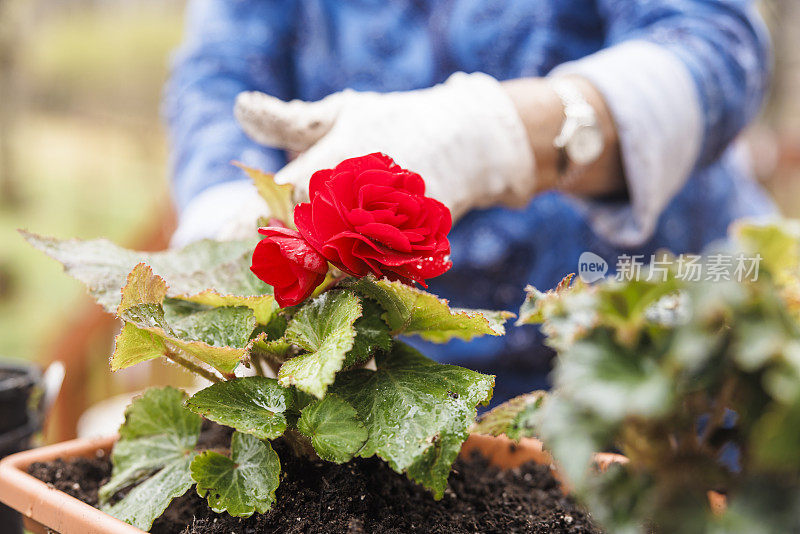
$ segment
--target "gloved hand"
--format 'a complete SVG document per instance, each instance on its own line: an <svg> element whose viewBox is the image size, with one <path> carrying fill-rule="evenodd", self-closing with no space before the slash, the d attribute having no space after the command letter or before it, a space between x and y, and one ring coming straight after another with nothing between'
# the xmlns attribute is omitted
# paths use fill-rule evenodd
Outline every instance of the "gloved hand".
<svg viewBox="0 0 800 534"><path fill-rule="evenodd" d="M283 101L262 93L246 91L238 96L234 113L246 133L258 143L300 153L297 157L276 174L276 182L294 184L300 201L306 199L309 179L316 170L332 167L344 159L379 151L391 156L399 165L420 174L426 181L428 195L442 202L450 208L455 219L471 209L499 204L522 206L530 200L535 190L534 160L524 126L511 100L498 81L488 75L456 73L445 82L432 88L403 92L384 93L345 91L333 94L317 102ZM262 204L258 213L241 213L241 220L249 219L251 227L257 216L265 215Z"/></svg>

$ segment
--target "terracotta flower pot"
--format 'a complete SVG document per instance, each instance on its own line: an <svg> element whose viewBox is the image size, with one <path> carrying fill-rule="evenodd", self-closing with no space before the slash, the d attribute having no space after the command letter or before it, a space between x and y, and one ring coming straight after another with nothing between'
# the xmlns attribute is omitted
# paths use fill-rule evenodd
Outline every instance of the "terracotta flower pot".
<svg viewBox="0 0 800 534"><path fill-rule="evenodd" d="M46 462L61 458L93 457L99 450L110 451L117 438L113 436L99 439L76 439L15 454L0 461L0 501L22 513L26 529L36 534L47 534L49 529L62 534L142 534L141 530L116 519L85 503L62 492L27 474L28 467L34 462Z"/></svg>
<svg viewBox="0 0 800 534"><path fill-rule="evenodd" d="M24 517L26 528L35 534L46 534L49 528L63 534L142 534L141 530L120 521L83 502L55 489L27 474L27 469L33 462L47 462L59 458L94 457L98 450L110 451L116 438L109 437L98 439L77 439L16 454L0 461L0 501L19 511ZM529 461L552 465L552 459L537 439L525 439L517 444L506 438L472 435L463 445L461 455L468 455L474 450L480 450L493 465L505 468L517 467ZM613 463L627 461L623 456L612 454L597 454L596 464L602 469Z"/></svg>

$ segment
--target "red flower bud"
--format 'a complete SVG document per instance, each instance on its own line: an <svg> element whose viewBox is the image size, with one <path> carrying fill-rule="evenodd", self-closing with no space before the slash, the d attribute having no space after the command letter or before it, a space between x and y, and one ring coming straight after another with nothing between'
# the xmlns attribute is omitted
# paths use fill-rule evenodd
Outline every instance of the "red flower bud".
<svg viewBox="0 0 800 534"><path fill-rule="evenodd" d="M251 270L257 277L273 287L276 300L281 307L296 305L306 299L323 280L328 270L327 260L306 242L297 231L281 227L264 227L259 229L259 233L265 236L256 246L253 255Z"/></svg>

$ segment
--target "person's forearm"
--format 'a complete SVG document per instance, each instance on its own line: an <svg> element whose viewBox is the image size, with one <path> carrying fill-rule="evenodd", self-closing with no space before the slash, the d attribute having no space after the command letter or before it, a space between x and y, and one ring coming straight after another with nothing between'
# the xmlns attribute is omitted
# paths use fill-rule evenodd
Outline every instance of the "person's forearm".
<svg viewBox="0 0 800 534"><path fill-rule="evenodd" d="M595 109L605 142L605 148L598 160L574 175L574 179L566 181L561 180L561 155L553 142L560 133L564 120L564 112L561 100L545 78L527 78L505 81L503 85L513 102L525 126L536 162L537 189L539 193L555 189L579 195L596 197L617 194L624 191L625 183L616 128L610 113L601 95L588 81L578 77L571 77L589 103Z"/></svg>

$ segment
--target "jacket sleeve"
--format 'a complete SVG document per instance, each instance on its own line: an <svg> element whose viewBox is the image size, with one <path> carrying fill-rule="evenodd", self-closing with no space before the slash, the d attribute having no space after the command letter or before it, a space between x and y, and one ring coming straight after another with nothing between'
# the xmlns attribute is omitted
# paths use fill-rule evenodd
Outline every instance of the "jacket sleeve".
<svg viewBox="0 0 800 534"><path fill-rule="evenodd" d="M759 110L770 78L771 60L769 41L763 23L750 0L597 0L597 8L606 26L606 49L558 67L550 75L576 74L585 77L600 91L609 107L618 131L630 202L618 204L584 202L596 232L618 245L636 246L650 237L664 208L685 183L693 170L714 163Z"/></svg>
<svg viewBox="0 0 800 534"><path fill-rule="evenodd" d="M229 164L233 160L273 173L285 164L285 155L280 151L259 146L246 137L234 118L233 109L236 95L241 91L258 90L286 99L290 96L291 88L290 34L292 26L292 13L287 1L247 0L190 0L187 8L185 38L174 59L171 76L165 91L164 110L169 127L172 147L173 196L182 216L202 196L210 198L209 190L244 180L243 172ZM200 204L213 205L207 201Z"/></svg>

